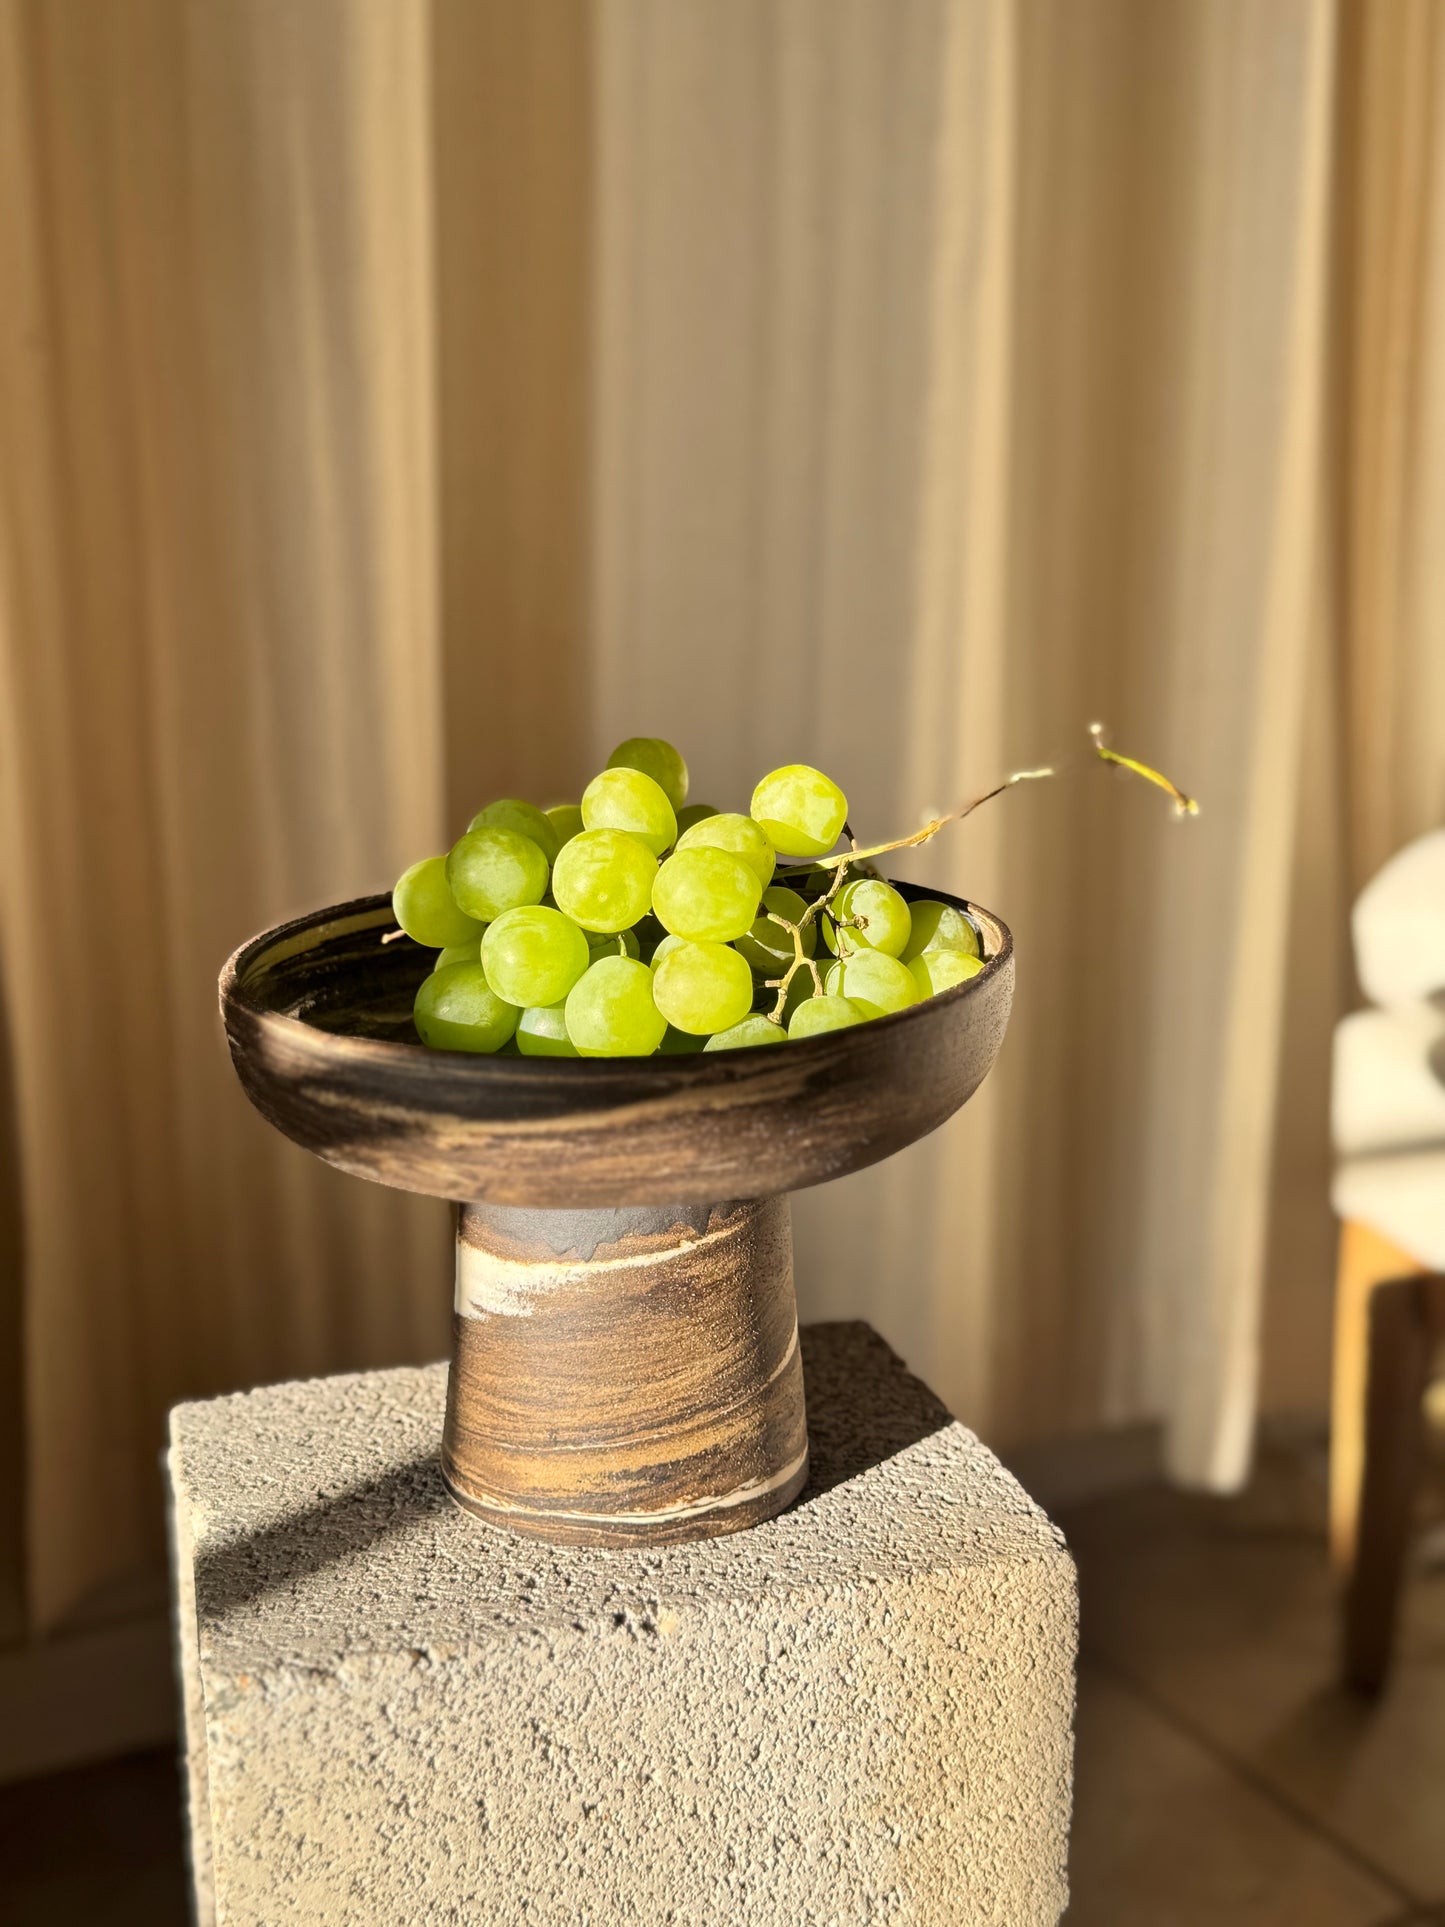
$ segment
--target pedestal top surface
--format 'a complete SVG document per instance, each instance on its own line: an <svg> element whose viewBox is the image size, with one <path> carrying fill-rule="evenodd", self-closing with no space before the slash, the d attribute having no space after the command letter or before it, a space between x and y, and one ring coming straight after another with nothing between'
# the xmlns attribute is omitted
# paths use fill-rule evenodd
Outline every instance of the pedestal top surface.
<svg viewBox="0 0 1445 1927"><path fill-rule="evenodd" d="M1057 1529L974 1434L959 1424L867 1325L849 1322L804 1328L802 1338L813 1474L802 1496L787 1513L738 1536L657 1549L556 1548L483 1525L457 1510L443 1488L437 1457L447 1378L444 1364L289 1383L177 1408L172 1416L173 1467L194 1553L198 1624L208 1666L241 1673L299 1660L329 1665L412 1647L421 1656L532 1636L544 1641L596 1625L665 1631L668 1615L700 1606L722 1612L764 1589L827 1591L917 1573L1068 1557Z"/></svg>

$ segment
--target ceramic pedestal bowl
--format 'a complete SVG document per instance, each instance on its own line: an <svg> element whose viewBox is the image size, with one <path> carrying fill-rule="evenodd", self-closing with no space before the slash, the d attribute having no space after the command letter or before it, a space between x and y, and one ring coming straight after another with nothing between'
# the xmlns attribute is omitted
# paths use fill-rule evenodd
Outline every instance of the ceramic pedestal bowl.
<svg viewBox="0 0 1445 1927"><path fill-rule="evenodd" d="M414 1036L411 1003L433 957L393 931L390 899L379 895L322 910L259 935L234 954L221 976L221 1005L233 1061L246 1092L268 1121L310 1151L356 1176L458 1202L454 1343L441 1463L454 1498L482 1518L553 1541L626 1545L706 1537L746 1528L784 1508L806 1481L807 1444L787 1194L879 1161L935 1128L966 1101L992 1066L1008 1020L1014 977L1011 934L995 916L965 903L983 935L986 966L971 980L902 1012L811 1039L777 1046L636 1060L486 1056L426 1050Z"/></svg>

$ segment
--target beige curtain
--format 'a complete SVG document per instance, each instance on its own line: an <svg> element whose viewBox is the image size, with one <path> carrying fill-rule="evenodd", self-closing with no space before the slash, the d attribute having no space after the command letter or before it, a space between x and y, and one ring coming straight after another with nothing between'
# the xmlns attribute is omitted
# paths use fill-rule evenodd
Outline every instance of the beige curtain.
<svg viewBox="0 0 1445 1927"><path fill-rule="evenodd" d="M156 1553L162 1411L187 1393L440 1351L447 1300L442 1213L333 1175L262 1126L232 1083L214 1019L214 971L236 940L292 908L377 886L490 792L573 793L619 734L658 729L687 746L701 796L732 804L771 763L802 754L837 772L870 835L1076 745L1095 714L1206 798L1198 824L1174 825L1155 796L1094 772L1015 794L919 856L912 873L973 893L1015 925L1021 965L1014 1029L990 1087L927 1146L798 1203L800 1294L809 1313L868 1315L970 1420L1000 1441L1162 1416L1180 1475L1223 1485L1243 1474L1258 1391L1315 1399L1328 1288L1321 1052L1346 986L1338 928L1350 881L1445 807L1439 563L1429 537L1445 477L1440 358L1443 60L1434 10L1281 0L365 0L0 0L0 947L25 1250L2 1307L19 1342L25 1594L42 1625Z"/></svg>
<svg viewBox="0 0 1445 1927"><path fill-rule="evenodd" d="M1099 783L1020 795L940 845L919 871L970 891L1014 921L1021 959L1018 1020L992 1091L923 1153L801 1203L807 1307L877 1316L955 1404L999 1438L1164 1410L1179 1471L1222 1483L1242 1475L1252 1417L1297 755L1318 528L1333 33L1325 7L1200 5L668 7L603 10L599 54L598 708L612 734L644 714L680 733L700 714L723 796L790 752L845 773L862 833L911 828L924 807L961 799L1012 765L1050 760L1102 713L1209 799L1201 824L1183 834L1149 796Z"/></svg>

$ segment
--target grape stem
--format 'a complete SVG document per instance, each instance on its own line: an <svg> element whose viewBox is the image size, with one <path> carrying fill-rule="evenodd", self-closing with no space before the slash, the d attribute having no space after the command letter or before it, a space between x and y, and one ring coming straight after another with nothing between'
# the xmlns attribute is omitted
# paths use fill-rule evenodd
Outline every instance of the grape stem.
<svg viewBox="0 0 1445 1927"><path fill-rule="evenodd" d="M849 864L901 849L915 847L930 841L941 829L970 815L973 811L1019 783L1055 777L1063 772L1053 765L1013 772L997 785L957 809L932 818L913 834L861 848L850 838L850 850L779 868L846 868ZM1139 760L1118 752L1107 745L1105 725L1096 722L1088 726L1091 753L1095 758L1140 777L1165 791L1173 799L1176 816L1198 816L1199 803L1176 786L1168 777Z"/></svg>
<svg viewBox="0 0 1445 1927"><path fill-rule="evenodd" d="M765 988L776 989L778 993L773 1010L767 1014L769 1020L781 1028L788 990L799 969L806 966L811 974L816 995L823 995L823 981L816 962L806 955L803 946L803 932L819 912L829 906L844 882L849 864L858 846L850 825L845 821L844 830L850 845L850 853L839 861L827 892L809 904L797 924L770 909L767 916L791 932L794 945L794 958L781 978L774 980L765 980Z"/></svg>
<svg viewBox="0 0 1445 1927"><path fill-rule="evenodd" d="M1141 777L1165 791L1173 799L1175 815L1181 817L1197 816L1201 810L1198 801L1181 790L1165 775L1137 759L1124 755L1108 746L1105 725L1096 722L1087 726L1093 752L1100 760Z"/></svg>
<svg viewBox="0 0 1445 1927"><path fill-rule="evenodd" d="M765 987L779 991L769 1020L781 1025L789 985L803 963L809 966L817 993L822 994L822 981L816 964L803 953L802 931L819 911L826 909L836 895L853 863L927 843L949 824L960 820L1019 783L1054 777L1063 772L1053 765L1013 772L1001 782L954 811L936 816L910 835L859 848L849 824L843 824L849 845L848 851L778 866L780 871L791 872L800 869L831 869L834 873L828 892L810 903L798 925L770 910L768 917L793 933L795 957L781 979L765 981ZM1176 817L1198 816L1200 805L1163 773L1108 746L1106 726L1096 721L1087 727L1092 758L1139 777L1161 789L1172 799ZM834 923L862 928L860 918L834 918Z"/></svg>

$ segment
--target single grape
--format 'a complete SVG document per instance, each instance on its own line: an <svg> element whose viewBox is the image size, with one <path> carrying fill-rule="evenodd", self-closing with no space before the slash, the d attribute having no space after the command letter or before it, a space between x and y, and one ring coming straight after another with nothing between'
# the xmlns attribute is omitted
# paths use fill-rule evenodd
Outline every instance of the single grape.
<svg viewBox="0 0 1445 1927"><path fill-rule="evenodd" d="M559 847L581 832L584 827L579 804L565 803L549 807L544 813L552 825L558 840Z"/></svg>
<svg viewBox="0 0 1445 1927"><path fill-rule="evenodd" d="M852 956L833 964L826 974L825 989L828 994L844 996L863 1007L869 1016L884 1014L906 1008L919 1000L919 988L908 967L895 958L877 950L861 949Z"/></svg>
<svg viewBox="0 0 1445 1927"><path fill-rule="evenodd" d="M782 1025L773 1023L766 1015L754 1014L742 1019L727 1029L710 1037L703 1048L708 1052L768 1045L785 1042L787 1035Z"/></svg>
<svg viewBox="0 0 1445 1927"><path fill-rule="evenodd" d="M552 1006L526 1008L521 1013L515 1035L520 1054L526 1056L559 1056L576 1057L579 1053L567 1034L565 1019L565 1004L559 1003Z"/></svg>
<svg viewBox="0 0 1445 1927"><path fill-rule="evenodd" d="M674 811L680 810L686 802L689 784L688 768L680 752L670 743L661 738L635 737L626 740L613 751L607 762L607 769L622 768L640 771L661 787Z"/></svg>
<svg viewBox="0 0 1445 1927"><path fill-rule="evenodd" d="M708 1035L728 1029L748 1015L754 986L748 964L738 951L724 942L681 942L653 968L653 995L658 1008L672 1026L692 1034Z"/></svg>
<svg viewBox="0 0 1445 1927"><path fill-rule="evenodd" d="M860 947L873 948L895 957L901 954L910 936L911 922L909 904L893 886L881 880L863 878L849 882L840 890L824 925L824 939L828 949L841 957Z"/></svg>
<svg viewBox="0 0 1445 1927"><path fill-rule="evenodd" d="M623 957L609 957L593 963L570 992L565 1007L567 1033L582 1057L652 1055L661 1042L668 1025L653 1000L651 970L639 961Z"/></svg>
<svg viewBox="0 0 1445 1927"><path fill-rule="evenodd" d="M707 818L718 814L716 807L705 803L691 803L676 811L679 837L696 824Z"/></svg>
<svg viewBox="0 0 1445 1927"><path fill-rule="evenodd" d="M849 998L831 994L806 998L796 1009L788 1023L789 1039L800 1039L855 1025L866 1021L870 1013Z"/></svg>
<svg viewBox="0 0 1445 1927"><path fill-rule="evenodd" d="M935 900L924 900L911 905L911 927L908 940L898 954L903 962L911 964L922 953L946 950L976 957L982 955L978 930L966 914L955 906Z"/></svg>
<svg viewBox="0 0 1445 1927"><path fill-rule="evenodd" d="M509 828L488 825L467 832L453 847L446 861L446 873L454 898L468 915L489 922L507 910L540 902L548 885L548 865L545 853L530 837Z"/></svg>
<svg viewBox="0 0 1445 1927"><path fill-rule="evenodd" d="M585 830L563 846L553 871L552 888L558 907L586 930L605 934L625 931L647 913L658 867L655 856L643 842L619 830Z"/></svg>
<svg viewBox="0 0 1445 1927"><path fill-rule="evenodd" d="M560 911L537 905L507 911L489 925L481 944L481 958L491 987L504 1001L523 1008L561 1004L590 963L588 942L580 928Z"/></svg>
<svg viewBox="0 0 1445 1927"><path fill-rule="evenodd" d="M491 803L474 815L468 826L469 831L484 827L495 827L513 830L531 839L541 848L549 863L554 862L562 839L548 814L530 803L520 799L504 798Z"/></svg>
<svg viewBox="0 0 1445 1927"><path fill-rule="evenodd" d="M737 948L754 969L765 976L780 977L795 957L793 934L765 914L772 910L798 925L807 908L802 897L786 886L775 886L764 891L758 916L747 933L737 940ZM816 952L817 932L815 919L801 928L803 955L811 956Z"/></svg>
<svg viewBox="0 0 1445 1927"><path fill-rule="evenodd" d="M440 949L480 940L482 923L458 906L448 881L448 858L440 856L423 859L409 867L396 882L392 899L395 920L410 938L427 948Z"/></svg>
<svg viewBox="0 0 1445 1927"><path fill-rule="evenodd" d="M484 968L480 962L451 965L426 977L416 993L412 1019L423 1044L433 1048L491 1054L499 1050L515 1032L519 1014L516 1008L500 999L489 986Z"/></svg>
<svg viewBox="0 0 1445 1927"><path fill-rule="evenodd" d="M848 803L842 791L824 774L808 765L797 764L781 767L763 778L753 792L749 813L759 823L777 854L795 857L817 857L831 850L845 824Z"/></svg>
<svg viewBox="0 0 1445 1927"><path fill-rule="evenodd" d="M463 944L446 947L439 952L433 967L435 971L459 962L476 963L480 961L480 939Z"/></svg>
<svg viewBox="0 0 1445 1927"><path fill-rule="evenodd" d="M669 1024L658 1052L663 1055L696 1054L703 1050L708 1040L702 1035L694 1035L680 1030Z"/></svg>
<svg viewBox="0 0 1445 1927"><path fill-rule="evenodd" d="M758 874L760 887L765 889L772 880L776 863L776 855L765 833L751 817L735 813L714 813L678 836L677 846L679 850L707 847L723 849L741 858Z"/></svg>
<svg viewBox="0 0 1445 1927"><path fill-rule="evenodd" d="M639 958L641 954L640 944L634 929L627 929L623 931L605 934L587 933L589 961L594 962L603 956L625 955L634 958Z"/></svg>
<svg viewBox="0 0 1445 1927"><path fill-rule="evenodd" d="M649 776L630 767L604 770L590 782L584 792L581 805L584 823L588 830L617 830L634 836L658 858L672 846L677 835L675 814L664 790Z"/></svg>
<svg viewBox="0 0 1445 1927"><path fill-rule="evenodd" d="M967 980L981 971L984 963L978 958L959 951L943 949L924 951L907 966L915 981L920 997L927 998Z"/></svg>
<svg viewBox="0 0 1445 1927"><path fill-rule="evenodd" d="M729 942L747 933L756 917L762 888L756 871L738 856L717 848L698 848L674 852L659 868L653 887L652 908L668 932L697 941Z"/></svg>

